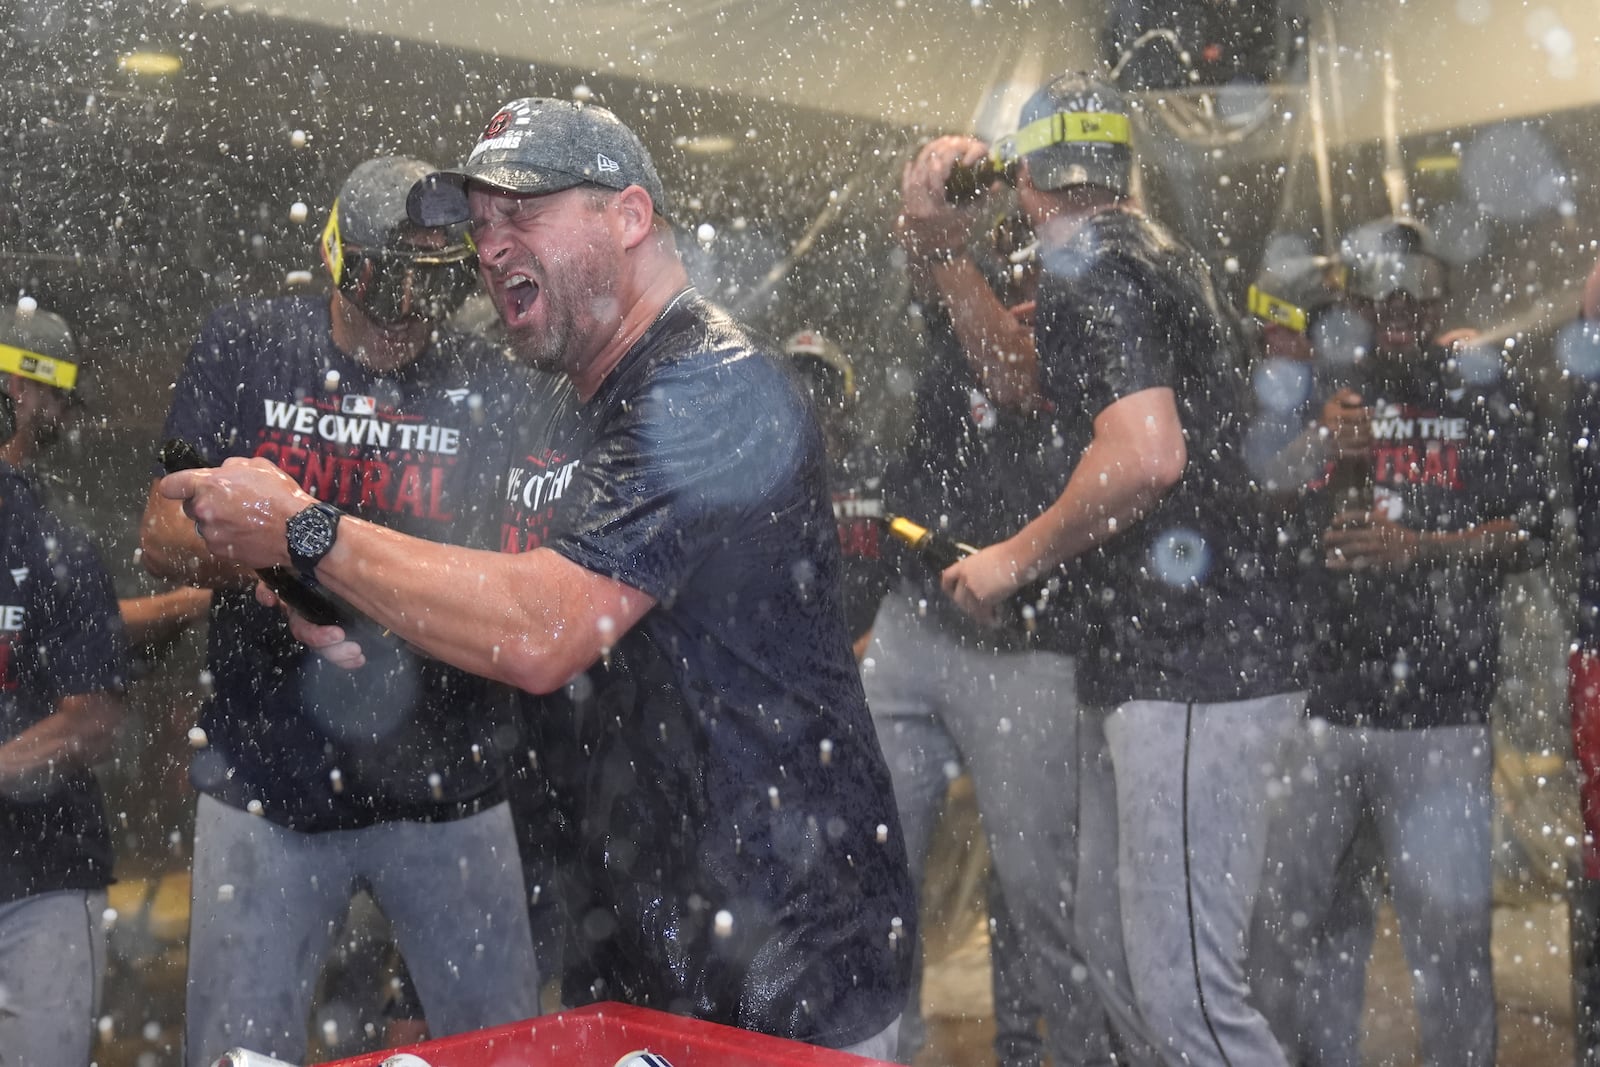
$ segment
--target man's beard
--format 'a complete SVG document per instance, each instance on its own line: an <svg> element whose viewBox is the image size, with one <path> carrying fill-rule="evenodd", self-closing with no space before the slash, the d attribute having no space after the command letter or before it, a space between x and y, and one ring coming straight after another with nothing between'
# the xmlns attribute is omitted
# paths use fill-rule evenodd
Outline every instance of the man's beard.
<svg viewBox="0 0 1600 1067"><path fill-rule="evenodd" d="M558 266L564 279L560 290L547 285L541 288L539 299L546 301L545 324L541 327L531 326L509 332L511 342L520 360L542 371L563 372L573 370L584 327L592 328L598 322L591 310L601 301L614 302L612 295L616 278L613 265L601 263L598 256L573 257ZM547 279L553 274L549 271L542 271Z"/></svg>

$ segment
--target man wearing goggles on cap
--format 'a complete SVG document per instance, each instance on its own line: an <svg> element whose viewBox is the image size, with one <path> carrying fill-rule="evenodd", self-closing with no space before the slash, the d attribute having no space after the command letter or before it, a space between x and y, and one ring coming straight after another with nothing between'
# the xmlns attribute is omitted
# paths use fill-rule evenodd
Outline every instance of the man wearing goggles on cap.
<svg viewBox="0 0 1600 1067"><path fill-rule="evenodd" d="M42 309L0 311L0 1051L7 1063L25 1067L89 1063L105 953L105 889L111 880L112 843L99 786L90 768L110 755L113 736L124 710L125 659L124 636L110 579L84 532L61 522L41 501L28 468L56 432L79 372L72 338L63 319Z"/></svg>
<svg viewBox="0 0 1600 1067"><path fill-rule="evenodd" d="M1115 88L1082 75L1066 75L1042 87L1024 104L1015 140L1018 197L1040 239L1041 277L1035 323L1040 391L1057 409L1075 464L1059 497L1022 530L943 571L943 589L980 619L1023 585L1067 560L1087 559L1080 602L1093 627L1076 660L1081 703L1078 930L1107 1008L1129 1041L1148 1040L1168 1063L1282 1065L1285 1061L1267 1025L1247 1000L1243 949L1263 859L1268 767L1301 707L1292 685L1291 644L1278 625L1289 593L1269 563L1279 553L1243 459L1242 337L1201 259L1133 207L1129 105Z"/></svg>
<svg viewBox="0 0 1600 1067"><path fill-rule="evenodd" d="M337 201L331 211L321 239L322 253L336 287L346 302L384 330L425 331L454 312L476 285L476 258L469 238L461 231L423 231L400 229L386 235L369 234L358 215L343 223Z"/></svg>
<svg viewBox="0 0 1600 1067"><path fill-rule="evenodd" d="M356 887L365 885L389 919L435 1037L536 1015L538 983L524 882L503 779L507 754L495 712L502 693L485 680L439 663L374 630L366 639L367 665L354 674L333 667L295 641L280 613L255 602L255 572L208 548L183 509L151 488L142 540L144 562L154 572L215 589L208 660L215 691L200 713L204 744L194 754L190 775L198 791L185 1042L189 1067L208 1065L230 1046L244 1044L293 1062L303 1059L311 993ZM208 321L180 374L163 437L188 441L206 462L249 456L268 461L319 502L297 528L298 565L330 544L341 513L434 541L493 545L488 496L509 460L508 428L524 394L524 381L493 346L439 325L473 283L473 254L462 229L418 227L406 217L406 194L432 168L417 160L383 157L355 167L340 189L320 244L335 287L330 296L250 301L220 309Z"/></svg>

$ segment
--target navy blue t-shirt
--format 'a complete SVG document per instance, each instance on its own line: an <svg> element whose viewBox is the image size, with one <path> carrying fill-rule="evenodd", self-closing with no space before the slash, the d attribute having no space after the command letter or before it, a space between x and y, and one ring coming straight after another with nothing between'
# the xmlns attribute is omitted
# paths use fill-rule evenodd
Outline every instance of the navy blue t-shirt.
<svg viewBox="0 0 1600 1067"><path fill-rule="evenodd" d="M1095 627L1079 658L1078 683L1084 701L1105 705L1136 699L1216 702L1251 698L1291 690L1293 635L1286 608L1289 586L1274 523L1247 469L1242 445L1249 415L1242 344L1237 322L1217 298L1208 270L1198 256L1137 211L1115 209L1093 215L1067 241L1045 250L1035 325L1044 391L1078 433L1088 433L1099 413L1122 398L1156 387L1173 390L1188 456L1182 478L1138 524L1110 539L1086 564L1084 607Z"/></svg>
<svg viewBox="0 0 1600 1067"><path fill-rule="evenodd" d="M85 535L44 510L22 473L0 462L0 682L0 743L9 741L55 712L62 698L98 692L120 692L124 686L124 645L120 612L111 580ZM46 892L101 889L111 881L112 848L100 789L91 771L80 769L59 774L45 786L0 793L0 902Z"/></svg>
<svg viewBox="0 0 1600 1067"><path fill-rule="evenodd" d="M924 309L929 349L914 392L915 409L905 448L887 468L884 495L886 510L947 534L958 541L980 547L1008 538L1047 508L1061 493L1087 435L1071 436L1053 411L1023 412L1001 406L989 398L956 337L947 311L936 304ZM974 622L941 591L937 572L910 553L895 551L902 575L899 591L937 620L943 630L972 645L1015 651L1025 645L1021 633L1013 628L988 629ZM1040 625L1040 643L1061 651L1075 651L1076 631L1065 618L1053 618Z"/></svg>
<svg viewBox="0 0 1600 1067"><path fill-rule="evenodd" d="M530 726L541 733L552 787L576 832L578 859L563 901L573 911L566 994L571 1002L617 999L811 1043L841 1047L878 1033L903 1009L915 936L915 904L889 776L869 718L839 599L840 546L828 499L822 436L791 373L724 315L690 293L677 301L610 373L595 396L580 405L565 382L534 403L506 485L506 550L548 547L583 567L648 593L659 603L594 666L556 695L529 699Z"/></svg>
<svg viewBox="0 0 1600 1067"><path fill-rule="evenodd" d="M361 518L425 539L492 548L494 535L493 488L508 463L510 431L527 393L523 376L498 350L472 337L441 330L418 360L395 372L375 373L334 347L327 299L297 298L236 304L214 313L190 352L176 388L164 435L189 440L212 462L233 456L265 457L290 474L309 493ZM208 744L192 760L195 788L237 808L260 802L265 818L300 831L354 828L389 819L433 820L459 817L503 798L501 750L510 695L502 687L413 653L399 642L363 632L366 667L348 672L305 650L293 639L279 610L260 607L249 588L219 590L213 601L208 650L214 693L201 713Z"/></svg>
<svg viewBox="0 0 1600 1067"><path fill-rule="evenodd" d="M1485 723L1496 683L1500 627L1498 600L1504 572L1495 564L1456 559L1416 564L1403 570L1348 572L1309 568L1307 600L1313 606L1309 711L1339 725L1366 725L1394 729ZM1424 532L1455 532L1498 519L1512 519L1533 538L1526 551L1530 562L1540 559L1549 526L1548 481L1534 413L1500 373L1474 385L1461 380L1451 368L1449 353L1435 348L1420 356L1407 374L1381 376L1375 362L1353 383L1373 411L1370 465L1374 508L1398 524ZM1308 501L1324 530L1337 504L1325 490Z"/></svg>

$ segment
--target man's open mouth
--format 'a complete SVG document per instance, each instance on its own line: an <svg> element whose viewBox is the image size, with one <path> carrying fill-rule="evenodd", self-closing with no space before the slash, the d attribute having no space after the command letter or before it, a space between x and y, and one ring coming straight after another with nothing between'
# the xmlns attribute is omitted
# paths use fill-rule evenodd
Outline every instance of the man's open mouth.
<svg viewBox="0 0 1600 1067"><path fill-rule="evenodd" d="M525 318L537 300L540 290L538 283L525 273L513 272L507 276L502 286L505 316L508 325L517 325Z"/></svg>

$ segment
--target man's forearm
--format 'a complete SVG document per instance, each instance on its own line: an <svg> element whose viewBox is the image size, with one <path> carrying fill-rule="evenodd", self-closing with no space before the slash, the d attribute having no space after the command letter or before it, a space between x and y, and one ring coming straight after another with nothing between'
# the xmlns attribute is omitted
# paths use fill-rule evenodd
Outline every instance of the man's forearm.
<svg viewBox="0 0 1600 1067"><path fill-rule="evenodd" d="M167 640L205 615L210 603L210 590L187 586L151 596L119 600L126 638L130 645L140 645Z"/></svg>
<svg viewBox="0 0 1600 1067"><path fill-rule="evenodd" d="M123 700L109 691L67 696L59 702L56 711L0 746L0 785L44 785L53 773L86 768L106 758L110 752L116 726L122 714Z"/></svg>
<svg viewBox="0 0 1600 1067"><path fill-rule="evenodd" d="M1431 564L1464 563L1514 571L1529 565L1529 550L1535 539L1513 519L1497 519L1459 531L1433 532L1425 535L1422 544L1422 559Z"/></svg>
<svg viewBox="0 0 1600 1067"><path fill-rule="evenodd" d="M1078 461L1060 498L1007 542L1024 580L1029 580L1114 538L1142 519L1180 479L1188 457L1172 391L1164 386L1135 392L1112 403L1096 417L1093 437Z"/></svg>
<svg viewBox="0 0 1600 1067"><path fill-rule="evenodd" d="M1030 580L1103 544L1136 524L1165 494L1166 490L1151 480L1127 478L1125 467L1108 453L1112 450L1092 443L1083 454L1064 492L1051 506L1007 541L1017 552L1019 571Z"/></svg>
<svg viewBox="0 0 1600 1067"><path fill-rule="evenodd" d="M617 603L611 597L628 598L626 588L585 571L545 548L519 556L450 546L409 537L347 516L341 523L334 548L317 568L317 578L325 587L423 653L467 671L534 692L552 692L588 666L646 611L653 601L635 590L629 603Z"/></svg>
<svg viewBox="0 0 1600 1067"><path fill-rule="evenodd" d="M970 257L963 255L929 265L929 270L950 315L957 340L992 401L1012 409L1035 410L1042 401L1034 336L1031 326L1019 321L994 293Z"/></svg>

